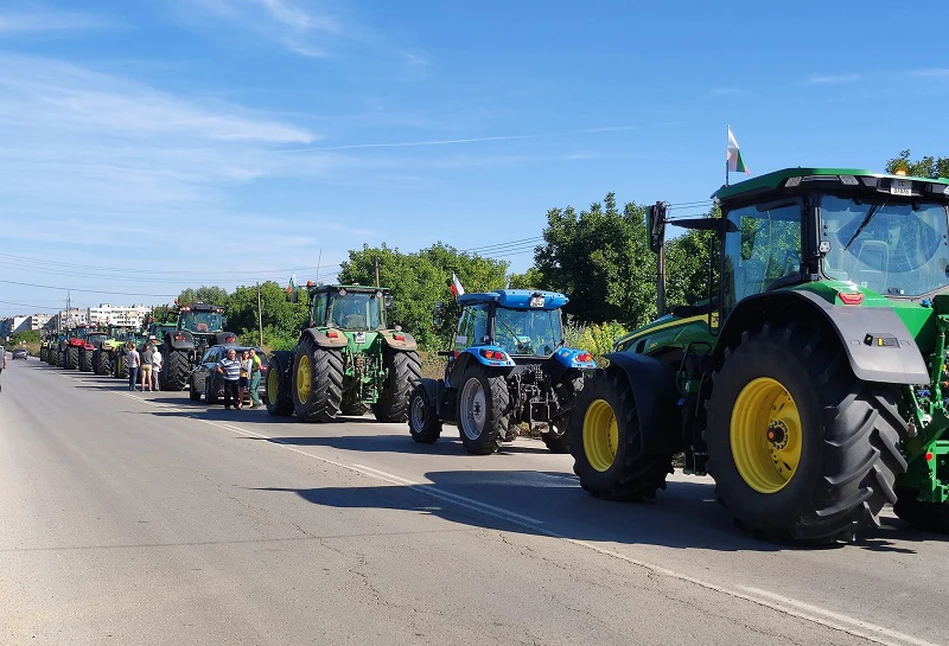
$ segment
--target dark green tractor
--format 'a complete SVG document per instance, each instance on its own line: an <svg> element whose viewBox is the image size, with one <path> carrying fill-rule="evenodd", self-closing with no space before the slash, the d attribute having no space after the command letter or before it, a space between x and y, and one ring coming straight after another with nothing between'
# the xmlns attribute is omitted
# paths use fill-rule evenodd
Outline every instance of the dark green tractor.
<svg viewBox="0 0 949 646"><path fill-rule="evenodd" d="M741 526L771 540L814 544L848 540L877 525L880 511L889 502L901 519L928 528L949 532L949 381L946 371L946 336L949 326L949 180L874 174L863 170L792 168L771 173L716 191L723 217L673 221L682 228L712 231L714 239L707 298L683 306L618 340L608 367L588 375L569 428L576 471L583 488L604 499L652 498L665 484L675 454L684 453L685 473L710 474L716 481L716 496ZM659 204L649 212L654 252L662 249L665 210Z"/></svg>
<svg viewBox="0 0 949 646"><path fill-rule="evenodd" d="M168 391L181 390L188 385L193 367L199 363L205 352L210 346L228 343L236 343L237 333L225 331L226 318L222 307L198 303L188 305L181 305L177 308L175 325L169 329L162 323L153 324L150 329L162 354L163 367L160 373L161 388Z"/></svg>
<svg viewBox="0 0 949 646"><path fill-rule="evenodd" d="M377 421L398 422L407 420L408 400L414 381L420 378L421 368L415 340L398 326L389 329L386 322L386 310L390 295L386 289L362 286L308 285L311 306L310 323L301 333L294 351L277 351L271 357L267 380L267 408L272 415L288 415L294 412L301 421L327 422L341 415L361 415L371 409Z"/></svg>

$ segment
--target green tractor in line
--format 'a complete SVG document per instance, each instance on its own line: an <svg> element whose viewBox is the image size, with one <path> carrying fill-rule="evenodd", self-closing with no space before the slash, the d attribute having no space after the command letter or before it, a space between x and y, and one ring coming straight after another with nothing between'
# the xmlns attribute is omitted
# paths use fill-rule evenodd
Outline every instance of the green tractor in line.
<svg viewBox="0 0 949 646"><path fill-rule="evenodd" d="M127 326L110 326L104 338L100 340L92 355L92 362L93 370L96 375L113 375L115 363L123 353L128 335L133 329Z"/></svg>
<svg viewBox="0 0 949 646"><path fill-rule="evenodd" d="M175 325L170 328L164 323L154 324L151 335L155 336L163 358L163 366L160 376L162 390L179 391L187 387L193 367L198 364L209 346L237 342L237 333L225 331L226 318L222 307L198 303L177 306Z"/></svg>
<svg viewBox="0 0 949 646"><path fill-rule="evenodd" d="M54 333L46 332L43 337L40 344L39 357L40 361L49 363L50 357L50 351L53 346L58 340Z"/></svg>
<svg viewBox="0 0 949 646"><path fill-rule="evenodd" d="M362 415L371 409L377 421L400 422L407 420L409 393L421 374L421 366L415 339L397 326L389 328L386 322L386 310L391 301L387 289L363 286L325 285L314 286L308 282L311 311L309 325L302 330L294 351L277 351L271 356L266 385L268 413L283 417L294 412L300 421L328 422L340 415Z"/></svg>
<svg viewBox="0 0 949 646"><path fill-rule="evenodd" d="M851 541L877 524L882 506L892 503L897 517L923 528L949 532L949 377L946 373L949 286L949 180L874 174L863 170L791 168L721 188L713 196L721 206L722 217L671 221L681 227L714 233L707 298L683 306L616 341L609 367L589 373L570 421L571 448L582 487L599 498L650 499L665 485L675 453L684 453L685 473L713 476L718 501L732 513L737 525L772 541L811 544ZM651 247L661 255L666 218L660 202L649 211Z"/></svg>

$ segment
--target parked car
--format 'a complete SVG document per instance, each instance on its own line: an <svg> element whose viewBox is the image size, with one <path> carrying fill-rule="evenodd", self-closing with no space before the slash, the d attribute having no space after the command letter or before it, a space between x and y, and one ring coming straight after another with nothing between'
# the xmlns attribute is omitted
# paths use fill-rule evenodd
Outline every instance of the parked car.
<svg viewBox="0 0 949 646"><path fill-rule="evenodd" d="M208 404L217 403L223 396L223 376L215 370L218 362L232 349L236 350L238 356L251 347L230 345L216 345L209 348L205 353L201 361L193 370L189 379L189 396L192 401L200 401L202 394ZM258 393L262 399L265 393L266 377L269 364L268 357L259 347L253 347L261 362L261 377Z"/></svg>
<svg viewBox="0 0 949 646"><path fill-rule="evenodd" d="M15 359L20 359L27 360L28 356L28 352L26 348L22 347L16 347L12 352L12 359L17 360Z"/></svg>

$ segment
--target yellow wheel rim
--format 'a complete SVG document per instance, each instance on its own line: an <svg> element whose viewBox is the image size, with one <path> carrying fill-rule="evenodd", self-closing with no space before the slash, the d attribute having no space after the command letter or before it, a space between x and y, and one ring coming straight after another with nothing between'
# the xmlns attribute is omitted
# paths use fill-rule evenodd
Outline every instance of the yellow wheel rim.
<svg viewBox="0 0 949 646"><path fill-rule="evenodd" d="M592 468L600 472L605 472L612 466L616 457L619 441L618 423L613 410L609 403L602 399L597 399L590 404L584 416L582 434L584 452Z"/></svg>
<svg viewBox="0 0 949 646"><path fill-rule="evenodd" d="M794 475L800 462L802 447L802 428L798 408L793 398L781 383L771 378L761 377L749 382L738 395L733 408L730 429L730 440L733 458L737 469L744 481L754 490L766 494L773 494L784 488Z"/></svg>
<svg viewBox="0 0 949 646"><path fill-rule="evenodd" d="M302 403L308 401L311 391L311 362L310 357L306 354L302 354L299 360L296 377L296 385L298 400Z"/></svg>
<svg viewBox="0 0 949 646"><path fill-rule="evenodd" d="M267 383L267 393L268 401L275 402L278 394L278 382L276 370L272 368L268 374Z"/></svg>

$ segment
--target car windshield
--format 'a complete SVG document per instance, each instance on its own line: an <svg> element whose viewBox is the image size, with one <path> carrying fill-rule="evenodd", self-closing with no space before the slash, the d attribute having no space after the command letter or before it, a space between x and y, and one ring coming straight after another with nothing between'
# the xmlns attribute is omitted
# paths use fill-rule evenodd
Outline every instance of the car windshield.
<svg viewBox="0 0 949 646"><path fill-rule="evenodd" d="M825 196L821 199L822 239L831 246L823 261L823 272L830 278L852 281L860 286L884 295L898 295L919 296L949 285L949 248L947 244L947 205L931 202L859 201L852 198Z"/></svg>
<svg viewBox="0 0 949 646"><path fill-rule="evenodd" d="M219 313L204 311L192 311L181 314L181 328L190 332L201 333L217 332L223 330L223 316Z"/></svg>
<svg viewBox="0 0 949 646"><path fill-rule="evenodd" d="M509 309L498 307L495 316L495 343L511 355L532 356L550 356L562 341L562 328L559 310L531 310Z"/></svg>
<svg viewBox="0 0 949 646"><path fill-rule="evenodd" d="M345 296L337 293L331 297L328 323L345 330L370 330L383 329L384 323L381 313L382 299L376 297L374 293L367 293L347 292Z"/></svg>

